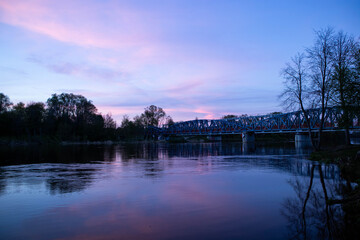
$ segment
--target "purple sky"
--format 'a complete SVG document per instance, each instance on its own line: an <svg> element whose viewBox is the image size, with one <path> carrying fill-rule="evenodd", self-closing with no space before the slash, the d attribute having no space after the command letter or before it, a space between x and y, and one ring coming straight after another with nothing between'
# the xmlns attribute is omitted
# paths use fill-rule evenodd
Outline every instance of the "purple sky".
<svg viewBox="0 0 360 240"><path fill-rule="evenodd" d="M162 107L175 121L206 118L218 118L226 114L264 114L275 111L284 111L277 98L282 88L282 80L279 74L280 70L291 57L313 43L315 30L331 26L338 30L343 30L355 36L360 36L360 1L300 1L182 0L146 0L140 1L82 0L0 0L0 91L9 96L12 102L46 101L53 93L70 92L83 95L92 101L104 115L110 111L119 123L124 113L132 117L143 112L144 108L152 104Z"/></svg>

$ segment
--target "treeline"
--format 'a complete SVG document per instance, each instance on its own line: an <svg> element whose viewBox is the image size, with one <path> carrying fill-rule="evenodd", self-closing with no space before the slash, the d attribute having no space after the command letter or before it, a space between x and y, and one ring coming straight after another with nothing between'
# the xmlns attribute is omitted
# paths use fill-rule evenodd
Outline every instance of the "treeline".
<svg viewBox="0 0 360 240"><path fill-rule="evenodd" d="M132 121L126 114L123 118L119 130L118 128L120 138L125 140L130 139L135 139L139 140L143 135L145 138L151 136L147 136L146 130L148 126L153 126L160 127L165 124L170 125L174 124L173 119L168 115L166 115L165 111L160 107L154 105L145 108L144 112L140 115L135 116Z"/></svg>
<svg viewBox="0 0 360 240"><path fill-rule="evenodd" d="M359 40L348 34L341 31L336 32L331 28L326 28L315 32L316 36L313 45L296 54L286 66L282 69L281 73L284 79L284 90L280 97L284 106L289 110L302 110L307 126L311 125L307 110L313 108L321 108L320 127L316 140L313 136L312 130L309 126L308 131L313 147L317 150L321 149L323 126L326 117L325 112L326 108L332 106L340 106L343 112L340 127L345 128L346 143L350 145L350 139L349 128L352 124L353 115L359 115L360 103L360 45Z"/></svg>
<svg viewBox="0 0 360 240"><path fill-rule="evenodd" d="M102 115L98 112L94 104L83 96L70 93L54 94L44 103L40 102L32 102L25 105L21 102L14 104L10 101L9 97L0 92L0 137L3 141L12 140L16 140L32 142L49 142L72 141L101 141L110 140L114 141L125 140L136 140L143 139L146 134L145 130L148 125L158 126L165 123L172 123L171 117L166 115L162 108L154 106L147 107L143 113L132 120L125 116L119 128L110 114Z"/></svg>

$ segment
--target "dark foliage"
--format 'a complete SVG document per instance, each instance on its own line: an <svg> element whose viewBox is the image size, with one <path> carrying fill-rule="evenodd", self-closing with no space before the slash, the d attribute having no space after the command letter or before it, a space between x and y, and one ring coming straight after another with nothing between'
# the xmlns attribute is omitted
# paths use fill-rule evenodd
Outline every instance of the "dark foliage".
<svg viewBox="0 0 360 240"><path fill-rule="evenodd" d="M147 129L149 126L160 127L166 125L170 125L175 124L173 120L170 116L166 115L165 111L160 107L153 105L150 106L145 108L142 114L134 117L133 122L126 114L123 118L120 129L118 127L118 133L121 139L126 140L141 140L145 137L151 137L147 135Z"/></svg>
<svg viewBox="0 0 360 240"><path fill-rule="evenodd" d="M70 93L54 94L47 100L46 104L40 102L25 104L21 102L15 105L11 108L12 104L7 96L1 93L0 96L1 101L0 122L0 136L4 139L13 139L30 141L34 142L53 141L91 141L116 140L116 124L110 115L103 116L97 113L97 110L91 101L80 95L75 95Z"/></svg>
<svg viewBox="0 0 360 240"><path fill-rule="evenodd" d="M144 109L144 113L137 116L131 121L126 114L122 121L121 126L117 128L116 123L110 114L102 115L98 113L96 108L91 101L80 95L76 95L71 93L53 94L46 102L46 104L39 102L33 102L26 105L20 102L15 105L11 103L9 97L0 92L0 142L4 141L13 140L32 142L37 142L84 141L101 141L110 140L114 141L123 140L143 140L146 135L146 130L148 126L161 126L165 124L170 125L174 123L171 117L167 115L162 108L152 105Z"/></svg>

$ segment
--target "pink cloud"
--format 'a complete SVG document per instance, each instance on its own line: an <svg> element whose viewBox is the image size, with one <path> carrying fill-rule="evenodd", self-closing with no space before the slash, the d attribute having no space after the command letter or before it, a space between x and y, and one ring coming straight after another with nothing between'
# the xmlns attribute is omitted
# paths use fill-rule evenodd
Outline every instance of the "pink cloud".
<svg viewBox="0 0 360 240"><path fill-rule="evenodd" d="M194 110L195 113L206 114L204 117L204 119L214 119L214 115L215 117L214 113L208 110L200 108Z"/></svg>
<svg viewBox="0 0 360 240"><path fill-rule="evenodd" d="M176 108L166 108L164 109L169 115L178 117L178 115L187 116L188 114L189 118L183 117L180 119L176 118L175 120L184 120L182 121L191 120L195 120L193 119L197 116L200 119L213 119L217 117L218 117L215 113L215 112L204 107L200 108L191 108L191 106L187 107L189 108L180 107Z"/></svg>
<svg viewBox="0 0 360 240"><path fill-rule="evenodd" d="M104 56L93 54L90 58L99 63L104 60L116 66L121 62L125 65L126 69L134 69L138 70L146 64L172 63L176 69L186 73L187 69L196 68L198 72L230 72L228 68L233 68L234 64L224 60L216 58L209 59L208 57L187 51L178 46L166 41L163 37L166 36L166 26L160 25L155 14L132 8L123 3L109 2L71 1L66 0L60 1L28 0L24 1L20 0L5 1L0 0L0 21L4 23L22 28L49 37L58 41L84 47L102 48L114 50L115 56ZM174 72L174 76L179 76L179 72Z"/></svg>
<svg viewBox="0 0 360 240"><path fill-rule="evenodd" d="M24 28L28 30L48 36L56 40L81 46L88 47L113 48L117 49L133 47L138 47L145 42L142 40L151 38L142 27L141 21L135 13L117 6L102 6L90 4L86 1L82 2L66 1L56 2L52 1L32 0L23 1L19 0L14 0L10 1L0 1L0 8L1 14L0 21L12 25ZM102 22L98 13L99 7L112 9L112 11L107 11L108 22L113 23L109 25L106 23ZM136 50L138 55L148 55L150 51L151 47L144 47ZM82 9L80 11L73 9Z"/></svg>
<svg viewBox="0 0 360 240"><path fill-rule="evenodd" d="M215 112L204 107L202 108L190 108L179 107L175 108L164 108L164 111L169 115L173 117L175 121L180 121L193 120L196 116L200 119L214 119L220 117ZM144 106L116 106L96 105L98 109L98 112L104 115L111 112L113 118L117 121L118 125L120 125L124 115L128 115L132 119L134 116L139 115L144 112Z"/></svg>
<svg viewBox="0 0 360 240"><path fill-rule="evenodd" d="M174 46L171 42L167 42L164 38L166 35L166 26L160 25L156 15L131 7L123 3L119 3L111 1L107 2L74 1L68 0L56 1L34 0L12 0L10 1L0 0L0 21L7 24L20 27L29 31L44 35L59 41L83 47L91 47L108 49L119 51L126 56L127 66L132 65L138 66L146 62L156 63L163 62L168 63L169 58L174 62L181 62L186 61L186 65L196 64L201 70L212 71L216 69L234 67L234 64L224 60L216 58L210 59L206 56L189 53L177 45ZM113 63L120 59L116 56L115 60L110 58ZM198 64L200 58L204 63ZM93 59L105 58L96 56ZM244 62L240 65L244 66L248 62ZM235 67L239 68L239 64Z"/></svg>
<svg viewBox="0 0 360 240"><path fill-rule="evenodd" d="M101 105L97 106L99 112L103 114L111 113L115 116L119 115L123 115L128 114L126 115L135 114L139 114L143 112L144 111L144 107L136 106L135 107L127 106L116 107L112 106Z"/></svg>
<svg viewBox="0 0 360 240"><path fill-rule="evenodd" d="M53 73L61 75L58 79L67 79L67 86L60 86L65 89L79 88L98 93L97 95L84 93L84 96L94 101L100 112L105 114L111 111L117 122L121 121L122 115L127 114L132 117L143 112L143 108L152 104L163 107L176 121L192 119L196 117L210 119L219 117L219 108L223 108L220 102L222 98L227 97L229 92L226 88L235 89L247 84L252 85L255 81L249 81L248 77L240 72L253 67L247 59L233 61L220 55L210 53L214 50L205 49L197 43L193 43L185 36L174 34L171 24L164 22L164 15L156 11L148 11L127 3L114 1L76 1L66 0L60 1L28 0L24 1L18 0L0 0L0 22L21 28L33 33L37 36L45 36L44 44L50 38L66 44L60 48L66 49L70 43L71 49L76 49L74 53L62 56L53 56L53 61L44 61L42 66ZM127 105L124 107L113 107L113 105ZM180 20L175 18L170 20L175 22ZM49 52L45 46L42 51ZM100 100L100 107L95 101ZM172 37L180 38L173 41ZM40 53L40 57L47 57ZM75 86L75 82L82 86ZM238 93L232 93L234 97Z"/></svg>

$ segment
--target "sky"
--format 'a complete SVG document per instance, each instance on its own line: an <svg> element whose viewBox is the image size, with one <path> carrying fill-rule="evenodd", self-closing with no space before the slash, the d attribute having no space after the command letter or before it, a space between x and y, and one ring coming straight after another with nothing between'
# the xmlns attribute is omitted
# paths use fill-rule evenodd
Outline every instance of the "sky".
<svg viewBox="0 0 360 240"><path fill-rule="evenodd" d="M143 112L145 107L152 105L160 106L176 121L219 118L228 114L242 114L255 115L284 110L278 98L284 84L279 72L295 54L312 45L315 38L314 31L330 26L337 30L342 30L356 37L360 37L360 0L291 1L193 0L52 0L0 0L0 91L8 96L13 103L38 101L45 102L52 94L69 93L80 94L91 100L102 114L110 113L119 123L125 114L132 117Z"/></svg>

